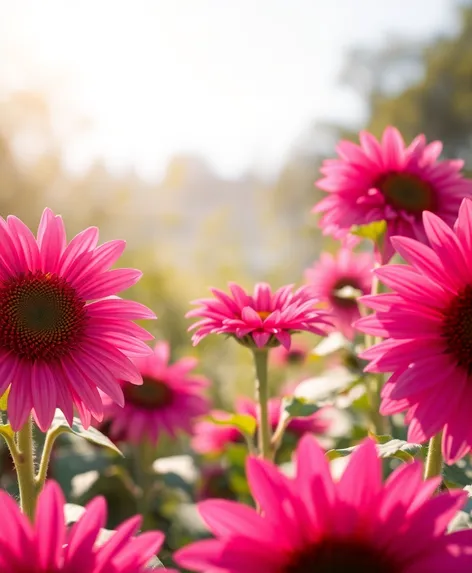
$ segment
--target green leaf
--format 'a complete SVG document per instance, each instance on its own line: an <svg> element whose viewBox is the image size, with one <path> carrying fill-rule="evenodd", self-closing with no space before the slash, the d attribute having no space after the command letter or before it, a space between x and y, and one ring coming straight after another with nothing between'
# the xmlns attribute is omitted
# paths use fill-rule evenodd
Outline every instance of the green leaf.
<svg viewBox="0 0 472 573"><path fill-rule="evenodd" d="M453 465L444 465L443 470L443 477L447 485L463 487L469 486L472 482L472 468L470 464L465 458L463 458Z"/></svg>
<svg viewBox="0 0 472 573"><path fill-rule="evenodd" d="M228 417L224 419L220 418L216 418L211 416L207 417L208 420L217 425L230 426L237 428L241 432L245 435L252 438L255 433L257 425L255 418L249 415L243 414L232 414L228 413Z"/></svg>
<svg viewBox="0 0 472 573"><path fill-rule="evenodd" d="M394 439L389 439L391 440L381 443L377 443L377 451L380 458L397 458L406 461L412 461L417 453L421 451L422 447L420 444L410 443L402 440ZM326 453L326 455L330 461L338 458L347 456L356 450L358 446L348 448L331 450ZM380 436L380 438L384 438L387 436Z"/></svg>
<svg viewBox="0 0 472 573"><path fill-rule="evenodd" d="M372 240L378 247L380 247L384 237L386 231L387 225L385 219L380 221L375 221L369 224L360 226L355 225L351 229L351 234L358 236L364 239Z"/></svg>
<svg viewBox="0 0 472 573"><path fill-rule="evenodd" d="M109 449L123 456L123 455L116 445L107 437L95 428L91 427L87 429L83 427L79 419L74 417L73 419L72 428L68 423L63 413L57 409L51 426L48 432L52 432L60 429L64 432L72 433L92 443Z"/></svg>
<svg viewBox="0 0 472 573"><path fill-rule="evenodd" d="M282 415L285 419L309 417L315 413L320 409L319 406L314 403L309 401L305 398L294 396L285 396L282 401Z"/></svg>
<svg viewBox="0 0 472 573"><path fill-rule="evenodd" d="M13 438L15 434L14 433L10 425L11 424L0 424L0 435L4 435L8 438Z"/></svg>
<svg viewBox="0 0 472 573"><path fill-rule="evenodd" d="M10 390L10 387L8 387L4 394L0 397L0 410L5 411L7 411L7 403Z"/></svg>
<svg viewBox="0 0 472 573"><path fill-rule="evenodd" d="M458 511L452 519L449 524L447 530L449 534L453 532L472 528L472 522L470 514L464 511Z"/></svg>
<svg viewBox="0 0 472 573"><path fill-rule="evenodd" d="M160 560L155 556L147 563L146 570L153 570L159 568L164 568L164 566Z"/></svg>

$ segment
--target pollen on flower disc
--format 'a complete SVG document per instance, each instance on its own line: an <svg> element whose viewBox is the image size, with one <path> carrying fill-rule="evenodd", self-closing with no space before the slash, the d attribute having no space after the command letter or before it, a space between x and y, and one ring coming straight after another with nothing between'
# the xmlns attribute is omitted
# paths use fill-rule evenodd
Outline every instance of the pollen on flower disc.
<svg viewBox="0 0 472 573"><path fill-rule="evenodd" d="M74 288L69 285L65 279L54 274L37 271L13 277L0 284L0 347L15 354L22 359L32 361L53 361L62 357L71 351L83 332L86 322L85 302L77 294Z"/></svg>

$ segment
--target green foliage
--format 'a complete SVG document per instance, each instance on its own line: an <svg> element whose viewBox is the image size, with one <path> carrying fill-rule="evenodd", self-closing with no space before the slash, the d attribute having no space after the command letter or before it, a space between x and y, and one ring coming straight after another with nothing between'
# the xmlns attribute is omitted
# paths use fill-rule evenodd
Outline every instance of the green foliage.
<svg viewBox="0 0 472 573"><path fill-rule="evenodd" d="M397 458L405 462L412 461L421 451L423 447L419 444L409 443L403 440L393 439L389 436L378 436L377 451L380 458ZM333 460L342 457L349 456L358 446L339 449L334 449L327 452L328 459Z"/></svg>
<svg viewBox="0 0 472 573"><path fill-rule="evenodd" d="M10 388L8 388L5 392L0 398L0 410L5 411L7 410L7 405Z"/></svg>
<svg viewBox="0 0 472 573"><path fill-rule="evenodd" d="M372 241L378 248L381 248L387 227L385 219L381 221L375 221L366 225L360 226L356 225L351 228L351 233L356 236L365 239Z"/></svg>
<svg viewBox="0 0 472 573"><path fill-rule="evenodd" d="M75 435L85 439L90 442L109 449L121 455L122 455L117 446L108 438L94 427L90 427L86 429L82 426L81 421L77 418L73 418L72 426L69 425L63 414L60 410L56 410L54 418L50 428L48 432L55 432L59 431L75 434Z"/></svg>
<svg viewBox="0 0 472 573"><path fill-rule="evenodd" d="M294 396L287 396L283 398L282 405L282 415L284 419L297 418L309 417L315 413L319 410L319 406L312 402L310 402L306 399Z"/></svg>
<svg viewBox="0 0 472 573"><path fill-rule="evenodd" d="M209 416L208 419L213 423L217 425L236 427L242 434L250 438L254 436L257 426L255 418L249 415L241 414L229 414L227 419L216 418Z"/></svg>

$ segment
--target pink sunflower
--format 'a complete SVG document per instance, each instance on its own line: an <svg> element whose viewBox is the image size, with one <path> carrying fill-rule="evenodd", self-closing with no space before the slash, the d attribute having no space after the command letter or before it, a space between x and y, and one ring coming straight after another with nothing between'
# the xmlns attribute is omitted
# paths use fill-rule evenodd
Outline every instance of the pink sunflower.
<svg viewBox="0 0 472 573"><path fill-rule="evenodd" d="M444 428L442 447L445 459L452 464L472 449L472 428L470 422L470 406L472 400L472 274L470 267L472 252L472 200L464 200L453 232L436 214L428 213L423 214L425 230L431 246L403 237L392 237L393 246L410 265L389 265L375 271L382 282L392 289L392 293L363 297L362 302L377 312L358 321L356 325L362 331L387 339L367 350L360 356L371 361L366 370L374 372L394 372L383 389L381 411L385 415L408 410L406 420L409 425L408 440L423 443Z"/></svg>
<svg viewBox="0 0 472 573"><path fill-rule="evenodd" d="M334 326L348 339L354 339L355 331L351 324L360 317L356 293L367 294L371 291L372 275L372 270L374 266L374 259L372 255L367 253L356 254L349 249L343 248L335 255L327 253L322 253L319 261L305 271L305 277L312 290L312 294L321 301L328 304Z"/></svg>
<svg viewBox="0 0 472 573"><path fill-rule="evenodd" d="M324 213L320 223L325 233L339 238L348 233L353 225L365 225L375 221L387 220L387 228L383 256L384 263L388 261L393 253L389 237L396 235L411 237L426 243L421 214L425 211L434 212L450 226L455 222L462 197L472 197L472 181L463 177L460 172L463 166L463 160L438 160L443 145L438 140L426 145L425 135L419 135L407 148L399 131L392 127L387 127L380 143L368 132L360 132L360 147L348 141L341 141L336 148L340 158L325 160L320 172L325 176L317 182L317 186L330 194L315 206L314 211Z"/></svg>
<svg viewBox="0 0 472 573"><path fill-rule="evenodd" d="M36 514L35 523L31 524L11 497L4 491L0 491L0 501L3 517L0 523L0 570L4 573L76 573L80 572L95 573L145 573L147 564L160 549L164 539L164 534L157 531L144 533L136 536L142 520L141 516L135 516L122 523L113 535L102 545L97 544L99 534L106 522L106 503L104 498L98 496L86 506L85 511L78 521L68 530L64 518L65 498L57 483L49 480L40 494Z"/></svg>
<svg viewBox="0 0 472 573"><path fill-rule="evenodd" d="M244 443L243 437L238 429L232 426L217 425L208 420L204 420L197 423L195 427L195 434L192 440L192 446L195 451L201 454L218 454L223 452L230 443ZM310 416L301 418L295 418L290 421L286 431L298 438L307 433L322 434L328 429L330 423L325 415L326 409L321 409ZM236 402L236 413L250 416L256 420L258 419L256 402L246 397L241 397ZM269 422L273 431L278 427L281 411L282 398L276 397L269 400L268 405ZM230 413L218 410L210 412L213 418L222 420L230 418Z"/></svg>
<svg viewBox="0 0 472 573"><path fill-rule="evenodd" d="M142 272L132 269L109 269L123 253L125 241L112 241L97 247L98 229L92 227L81 232L68 243L62 218L46 208L40 222L37 237L16 217L10 216L6 222L0 218L0 396L11 385L8 403L8 417L14 431L22 427L32 410L41 430L46 431L50 425L56 408L60 408L71 425L73 416L73 405L77 407L84 426L88 427L92 416L98 420L103 416L103 407L98 388L122 406L124 399L118 379L124 375L135 384L142 384L141 376L129 357L148 354L150 348L142 341L152 339L151 335L131 320L156 317L149 309L138 303L124 300L114 295L138 282Z"/></svg>
<svg viewBox="0 0 472 573"><path fill-rule="evenodd" d="M324 453L312 438L306 437L300 442L297 452L296 476L291 480L270 462L252 458L247 461L247 474L252 493L262 511L262 515L246 505L224 500L210 500L199 503L199 511L215 538L194 543L178 551L173 557L180 566L199 572L252 573L342 573L346 572L379 573L469 573L472 566L472 531L468 530L446 535L446 526L466 500L465 492L455 491L430 498L440 483L440 477L423 482L421 462L401 465L383 485L381 465L373 441L367 440L352 454L347 467L339 482L333 481Z"/></svg>
<svg viewBox="0 0 472 573"><path fill-rule="evenodd" d="M105 421L109 423L108 433L112 439L138 443L146 439L156 444L162 431L174 437L179 430L191 434L195 418L208 413L209 409L208 400L202 395L209 382L206 378L190 373L197 366L197 359L188 357L169 364L170 349L167 342L158 342L152 354L144 357L136 358L134 362L143 379L143 384L139 387L126 381L122 382L125 399L124 407L120 407L105 397Z"/></svg>
<svg viewBox="0 0 472 573"><path fill-rule="evenodd" d="M249 295L237 284L229 283L231 296L215 288L211 289L215 299L201 299L194 302L199 307L187 313L186 317L198 317L202 319L189 328L197 330L192 338L194 345L198 344L206 335L215 333L231 335L244 345L260 348L277 346L281 343L286 349L290 349L292 333L299 331L307 331L320 335L324 335L323 327L329 323L323 312L315 308L316 301L307 287L301 287L293 293L293 285L285 286L273 293L270 286L264 282L256 284L253 295Z"/></svg>

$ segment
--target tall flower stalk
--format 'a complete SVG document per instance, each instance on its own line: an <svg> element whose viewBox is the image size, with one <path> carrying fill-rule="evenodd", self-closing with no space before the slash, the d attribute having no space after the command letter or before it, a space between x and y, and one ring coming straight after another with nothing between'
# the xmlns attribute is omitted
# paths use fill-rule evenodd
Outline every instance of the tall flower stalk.
<svg viewBox="0 0 472 573"><path fill-rule="evenodd" d="M269 459L272 457L271 434L271 428L269 416L269 398L268 375L268 350L255 350L253 352L256 371L256 400L258 404L259 421L258 434L258 447L260 456L265 459Z"/></svg>

